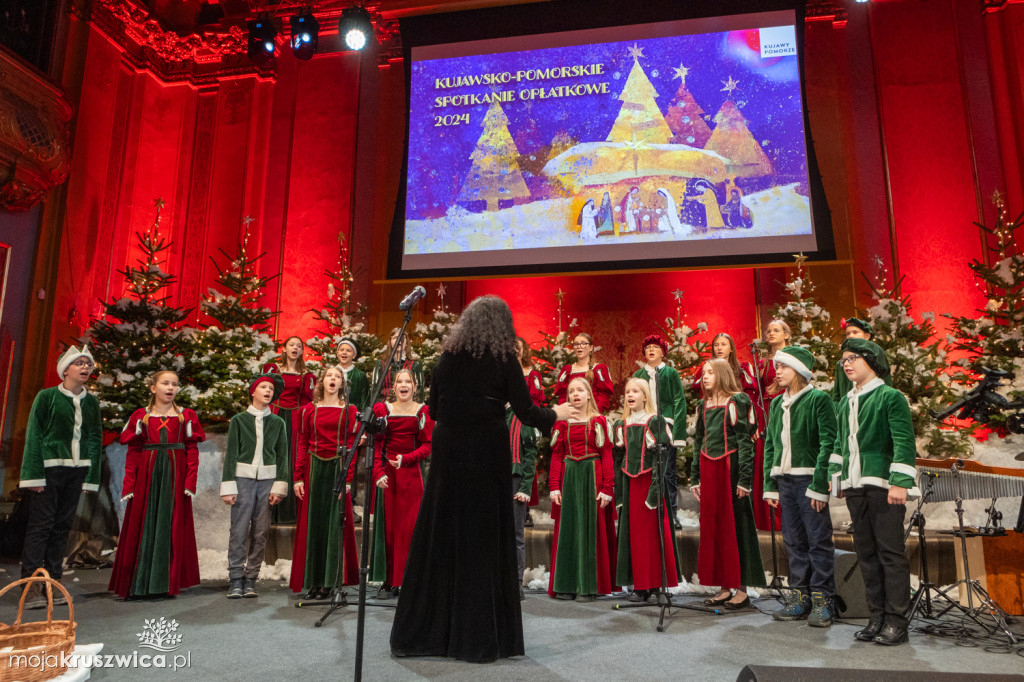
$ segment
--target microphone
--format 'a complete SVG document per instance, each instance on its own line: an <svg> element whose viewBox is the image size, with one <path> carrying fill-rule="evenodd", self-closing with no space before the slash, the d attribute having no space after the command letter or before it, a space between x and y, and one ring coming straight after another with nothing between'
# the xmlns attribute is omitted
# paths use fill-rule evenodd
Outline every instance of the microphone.
<svg viewBox="0 0 1024 682"><path fill-rule="evenodd" d="M408 311L418 302L426 296L426 289L422 286L416 286L411 293L406 296L399 304L399 309L402 311Z"/></svg>

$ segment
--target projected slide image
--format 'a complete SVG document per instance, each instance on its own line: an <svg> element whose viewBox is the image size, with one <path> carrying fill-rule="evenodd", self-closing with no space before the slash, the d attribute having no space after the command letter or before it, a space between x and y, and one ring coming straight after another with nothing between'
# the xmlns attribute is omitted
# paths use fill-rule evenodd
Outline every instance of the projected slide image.
<svg viewBox="0 0 1024 682"><path fill-rule="evenodd" d="M793 25L642 38L430 59L414 59L411 67L409 149L404 255L458 254L463 265L496 263L494 251L529 250L532 262L581 262L610 256L610 250L587 247L615 245L624 258L689 256L723 251L722 239L737 253L765 248L764 238L813 236L796 39Z"/></svg>

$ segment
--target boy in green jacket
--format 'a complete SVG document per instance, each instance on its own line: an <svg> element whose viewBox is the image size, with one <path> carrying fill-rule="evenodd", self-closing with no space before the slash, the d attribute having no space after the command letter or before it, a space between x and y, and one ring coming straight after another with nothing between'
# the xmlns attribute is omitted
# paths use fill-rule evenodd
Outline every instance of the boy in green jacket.
<svg viewBox="0 0 1024 682"><path fill-rule="evenodd" d="M270 404L279 397L285 385L280 374L261 374L251 380L249 389L252 403L246 411L232 417L229 426L227 451L225 455L220 493L223 501L231 507L228 554L229 586L227 598L256 597L255 583L264 559L265 547L270 527L270 508L286 497L289 460L289 447L284 419L270 412Z"/></svg>
<svg viewBox="0 0 1024 682"><path fill-rule="evenodd" d="M102 425L98 399L84 388L95 366L90 352L84 344L81 350L72 345L58 360L57 373L63 383L40 391L33 402L28 424L19 485L25 492L25 500L28 505L28 524L22 554L22 577L27 577L40 567L44 567L53 579L61 579L67 539L82 491L97 492L100 483L102 446ZM46 601L39 583L35 583L26 601L26 607L32 609L45 607ZM67 600L55 589L53 596L54 604L64 604Z"/></svg>
<svg viewBox="0 0 1024 682"><path fill-rule="evenodd" d="M834 618L834 596L835 592L833 531L828 504L828 465L836 434L836 423L834 407L828 395L810 385L815 360L810 350L797 346L790 346L777 351L774 357L777 381L786 391L772 401L765 440L764 457L764 498L771 507L782 510L782 534L789 558L789 591L785 606L773 614L774 619L784 621L808 619L808 624L815 627L830 627Z"/></svg>
<svg viewBox="0 0 1024 682"><path fill-rule="evenodd" d="M883 379L889 375L889 364L884 352L878 345L865 339L849 338L841 346L844 372L854 387L837 406L837 436L830 459L829 474L833 493L846 497L854 529L854 543L865 585L866 596L871 615L867 626L855 634L856 639L896 646L907 641L907 614L910 598L909 564L905 551L903 527L907 498L920 495L916 487L916 445L909 405L901 392L885 384Z"/></svg>

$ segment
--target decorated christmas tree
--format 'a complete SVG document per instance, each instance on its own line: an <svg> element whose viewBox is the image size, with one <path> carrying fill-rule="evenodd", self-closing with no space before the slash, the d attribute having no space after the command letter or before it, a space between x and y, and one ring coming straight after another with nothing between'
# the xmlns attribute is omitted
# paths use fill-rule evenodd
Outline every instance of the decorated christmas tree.
<svg viewBox="0 0 1024 682"><path fill-rule="evenodd" d="M578 325L576 318L569 319L564 308L565 293L560 288L554 295L557 302L556 314L554 320L558 331L553 335L545 331L540 331L543 340L538 348L533 349L533 357L536 369L542 375L542 385L548 404L552 404L554 399L558 372L563 365L575 363L576 357L571 347L574 330ZM567 328L563 323L568 320Z"/></svg>
<svg viewBox="0 0 1024 682"><path fill-rule="evenodd" d="M789 280L785 283L786 299L783 303L774 305L771 310L772 318L786 321L792 332L791 343L799 344L810 350L815 357L814 382L817 388L828 391L833 381L832 372L839 355L839 345L832 341L833 335L830 324L830 313L813 300L815 288L803 266L806 257L801 253L794 256L796 268Z"/></svg>
<svg viewBox="0 0 1024 682"><path fill-rule="evenodd" d="M673 134L656 101L658 94L639 62L644 49L635 45L628 50L634 61L622 91L618 98L623 103L607 138L607 142L618 142L632 144L668 144Z"/></svg>
<svg viewBox="0 0 1024 682"><path fill-rule="evenodd" d="M731 77L725 82L722 90L727 92L729 97L722 105L714 118L715 127L705 147L709 151L713 151L729 159L729 174L733 177L757 177L772 174L773 165L747 126L747 123L735 102L731 98L733 91L738 88L738 82Z"/></svg>
<svg viewBox="0 0 1024 682"><path fill-rule="evenodd" d="M935 313L923 312L918 322L911 314L911 300L902 291L902 277L889 287L888 274L881 260L876 258L878 271L872 280L864 275L875 303L866 312L866 316L874 331L873 340L885 350L890 361L892 386L902 391L910 404L919 451L938 458L970 455L970 449L965 431L944 428L931 416L931 412L940 409L957 398L955 392L950 388L945 351L941 348L934 325Z"/></svg>
<svg viewBox="0 0 1024 682"><path fill-rule="evenodd" d="M1011 372L1015 377L999 391L1012 400L1024 398L1024 256L1017 245L1017 232L1024 223L1024 212L1013 220L1008 218L1004 195L997 191L992 198L999 212L995 224L992 228L980 223L974 223L996 242L990 252L991 266L974 259L969 266L975 274L979 288L985 292L987 303L976 317L943 315L952 321L952 327L947 337L947 350L955 359L952 363L952 379L956 384L969 389L981 376L983 367ZM994 411L992 424L998 427L1004 423L1003 416Z"/></svg>
<svg viewBox="0 0 1024 682"><path fill-rule="evenodd" d="M216 286L210 288L199 309L213 321L196 333L189 364L192 369L192 381L181 390L189 395L202 419L207 423L227 422L231 416L245 409L248 404L247 382L275 353L276 344L269 334L269 324L278 313L260 304L266 288L279 274L267 277L258 274L257 265L264 254L250 256L250 226L254 219L247 215L243 220L243 233L234 255L218 249L228 263L223 267L211 257L217 271Z"/></svg>
<svg viewBox="0 0 1024 682"><path fill-rule="evenodd" d="M155 203L156 213L153 223L144 233L137 233L140 255L135 264L117 272L125 279L124 295L103 304L103 316L92 323L85 333L83 341L88 343L96 360L98 376L91 388L99 398L106 428L119 431L135 409L148 405L151 394L145 382L156 371L165 369L178 371L183 382L189 381L185 357L189 354L194 330L180 326L192 310L169 305L167 289L177 281L176 276L163 270L170 243L160 233L161 215L165 202L159 198ZM179 404L190 405L188 395L179 395Z"/></svg>
<svg viewBox="0 0 1024 682"><path fill-rule="evenodd" d="M517 161L519 153L508 128L509 120L496 99L491 105L482 123L483 130L470 157L473 163L464 181L458 196L458 202L486 201L486 211L495 211L499 209L499 201L529 198L530 194Z"/></svg>
<svg viewBox="0 0 1024 682"><path fill-rule="evenodd" d="M670 101L665 119L673 134L671 142L675 144L683 144L699 148L703 148L713 133L703 117L704 111L697 103L693 95L686 86L686 77L689 71L687 67L681 65L674 69L675 74L672 79L679 78L681 82L677 92Z"/></svg>
<svg viewBox="0 0 1024 682"><path fill-rule="evenodd" d="M336 365L336 350L338 342L345 337L353 339L359 347L360 355L355 361L356 366L370 376L377 355L385 344L378 336L365 332L365 323L359 320L365 313L366 305L352 302L352 286L353 276L350 265L350 257L344 232L338 232L339 253L337 265L334 270L323 271L328 280L326 287L327 298L324 307L310 311L320 323L320 333L306 341L306 345L312 349L320 358L318 365Z"/></svg>

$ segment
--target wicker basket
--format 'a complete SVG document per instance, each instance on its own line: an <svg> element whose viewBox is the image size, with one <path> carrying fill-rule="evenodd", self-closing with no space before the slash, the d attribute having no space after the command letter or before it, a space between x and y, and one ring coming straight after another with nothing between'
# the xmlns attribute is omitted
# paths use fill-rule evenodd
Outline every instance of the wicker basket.
<svg viewBox="0 0 1024 682"><path fill-rule="evenodd" d="M74 620L74 608L70 595L60 582L51 578L45 569L39 568L29 577L13 582L0 590L0 597L16 587L24 585L15 622L11 625L0 623L0 650L10 647L14 649L0 654L0 682L10 682L16 680L24 682L35 682L54 678L66 672L67 666L63 664L61 653L70 655L74 648L76 624ZM45 621L30 623L21 623L25 603L31 584L43 582L47 599L47 617ZM62 592L67 600L69 611L69 620L53 620L53 590L54 586ZM46 666L38 664L34 667L16 667L15 656L24 656L47 662Z"/></svg>

